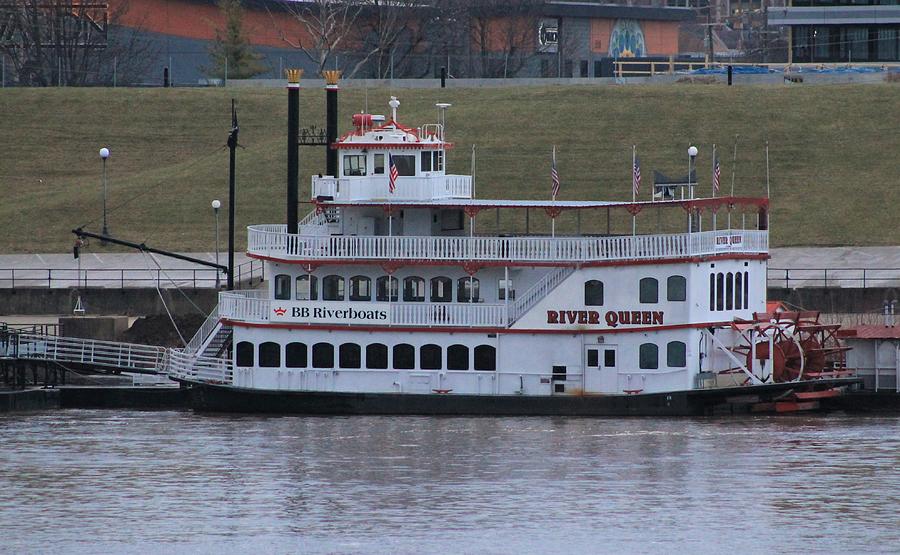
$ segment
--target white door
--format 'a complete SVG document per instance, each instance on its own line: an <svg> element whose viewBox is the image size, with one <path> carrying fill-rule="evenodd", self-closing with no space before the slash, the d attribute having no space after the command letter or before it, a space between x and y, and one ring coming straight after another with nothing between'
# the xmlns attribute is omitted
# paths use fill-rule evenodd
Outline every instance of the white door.
<svg viewBox="0 0 900 555"><path fill-rule="evenodd" d="M617 365L617 349L615 345L590 345L585 347L584 378L584 387L586 393L614 393L618 392Z"/></svg>

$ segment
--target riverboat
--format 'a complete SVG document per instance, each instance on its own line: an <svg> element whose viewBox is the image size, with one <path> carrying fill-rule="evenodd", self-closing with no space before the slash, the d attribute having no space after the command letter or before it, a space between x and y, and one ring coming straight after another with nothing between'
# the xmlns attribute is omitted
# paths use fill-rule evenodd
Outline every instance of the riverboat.
<svg viewBox="0 0 900 555"><path fill-rule="evenodd" d="M329 174L311 177L312 211L297 223L249 226L247 255L265 262L268 284L261 290L220 292L218 308L186 349L169 354L170 374L191 388L196 410L345 414L678 415L757 410L813 408L818 399L838 395L849 379L833 326L820 325L814 313L767 311L768 197L695 197L694 183L664 187L635 201L499 200L476 198L472 176L447 174L448 141L444 122L409 128L398 121L399 100L391 98L389 118L362 113L353 115L353 129L330 145L336 163ZM599 223L620 212L655 214L629 233L596 232ZM675 211L681 229L662 234L657 214ZM576 233L556 233L556 221L562 214L577 222ZM581 233L581 222L591 222L592 233ZM537 218L545 232L532 232ZM656 227L655 233L640 233L642 227Z"/></svg>

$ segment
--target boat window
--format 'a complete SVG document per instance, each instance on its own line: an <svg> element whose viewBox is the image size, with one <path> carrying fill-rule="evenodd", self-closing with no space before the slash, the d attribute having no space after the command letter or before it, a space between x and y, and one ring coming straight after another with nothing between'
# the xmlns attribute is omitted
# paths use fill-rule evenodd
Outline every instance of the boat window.
<svg viewBox="0 0 900 555"><path fill-rule="evenodd" d="M744 305L745 309L749 307L749 274L745 270L744 275L743 291L744 299Z"/></svg>
<svg viewBox="0 0 900 555"><path fill-rule="evenodd" d="M473 277L466 277L458 279L457 298L457 302L480 302L480 283L478 279Z"/></svg>
<svg viewBox="0 0 900 555"><path fill-rule="evenodd" d="M651 278L642 278L639 283L639 299L641 303L658 303L658 282L655 278Z"/></svg>
<svg viewBox="0 0 900 555"><path fill-rule="evenodd" d="M250 367L254 366L254 346L252 342L242 341L236 345L236 366L241 367Z"/></svg>
<svg viewBox="0 0 900 555"><path fill-rule="evenodd" d="M273 342L264 342L259 345L259 367L280 367L280 344Z"/></svg>
<svg viewBox="0 0 900 555"><path fill-rule="evenodd" d="M285 274L275 275L274 286L274 298L281 300L291 300L291 292L290 288L291 284L291 276Z"/></svg>
<svg viewBox="0 0 900 555"><path fill-rule="evenodd" d="M715 273L711 273L709 277L709 310L714 312L715 308Z"/></svg>
<svg viewBox="0 0 900 555"><path fill-rule="evenodd" d="M334 275L330 275L323 278L323 300L328 301L344 301L344 279L342 276Z"/></svg>
<svg viewBox="0 0 900 555"><path fill-rule="evenodd" d="M740 311L743 307L743 288L742 284L743 280L743 276L742 272L737 272L735 275L735 309Z"/></svg>
<svg viewBox="0 0 900 555"><path fill-rule="evenodd" d="M602 306L604 302L604 287L602 282L598 280L590 280L585 282L584 287L584 304L587 306Z"/></svg>
<svg viewBox="0 0 900 555"><path fill-rule="evenodd" d="M388 350L386 345L378 343L367 345L366 350L366 368L371 369L386 369L388 366Z"/></svg>
<svg viewBox="0 0 900 555"><path fill-rule="evenodd" d="M683 276L676 275L674 276L669 276L667 280L667 301L686 301L686 278Z"/></svg>
<svg viewBox="0 0 900 555"><path fill-rule="evenodd" d="M344 155L343 160L343 176L362 176L366 175L366 155Z"/></svg>
<svg viewBox="0 0 900 555"><path fill-rule="evenodd" d="M339 346L339 364L340 368L350 369L361 368L361 349L358 344L350 343L345 343Z"/></svg>
<svg viewBox="0 0 900 555"><path fill-rule="evenodd" d="M717 273L716 278L716 310L719 311L724 310L724 273Z"/></svg>
<svg viewBox="0 0 900 555"><path fill-rule="evenodd" d="M291 368L306 368L308 361L307 345L300 342L291 342L286 345L285 352L285 357L286 367Z"/></svg>
<svg viewBox="0 0 900 555"><path fill-rule="evenodd" d="M330 343L326 343L316 343L313 347L313 368L334 368L334 347Z"/></svg>
<svg viewBox="0 0 900 555"><path fill-rule="evenodd" d="M456 344L448 347L447 358L447 366L448 370L469 370L469 348L464 345Z"/></svg>
<svg viewBox="0 0 900 555"><path fill-rule="evenodd" d="M667 367L677 367L681 368L686 367L686 345L684 342L676 341L672 341L667 344Z"/></svg>
<svg viewBox="0 0 900 555"><path fill-rule="evenodd" d="M317 279L315 276L307 275L302 275L296 278L296 300L317 300Z"/></svg>
<svg viewBox="0 0 900 555"><path fill-rule="evenodd" d="M438 151L433 151L432 156L433 160L432 167L433 171L441 171L444 169L443 166L444 159L443 158L443 150L436 150Z"/></svg>
<svg viewBox="0 0 900 555"><path fill-rule="evenodd" d="M376 297L377 301L397 302L398 298L398 282L397 278L390 276L381 276L376 281Z"/></svg>
<svg viewBox="0 0 900 555"><path fill-rule="evenodd" d="M726 291L725 296L726 310L733 310L734 286L734 276L730 271L726 275Z"/></svg>
<svg viewBox="0 0 900 555"><path fill-rule="evenodd" d="M639 369L658 369L658 346L653 343L645 343L640 345L639 350Z"/></svg>
<svg viewBox="0 0 900 555"><path fill-rule="evenodd" d="M502 279L498 283L498 300L506 300L507 290L509 293L509 300L515 300L515 291L512 279L508 280Z"/></svg>
<svg viewBox="0 0 900 555"><path fill-rule="evenodd" d="M420 350L420 361L421 369L426 370L438 370L442 368L442 351L440 346L435 344L428 344L422 346Z"/></svg>
<svg viewBox="0 0 900 555"><path fill-rule="evenodd" d="M382 153L377 153L373 155L374 163L373 174L384 174L385 159L385 155Z"/></svg>
<svg viewBox="0 0 900 555"><path fill-rule="evenodd" d="M369 277L365 276L355 276L350 278L350 301L367 301L371 300L371 281Z"/></svg>
<svg viewBox="0 0 900 555"><path fill-rule="evenodd" d="M408 302L421 302L425 300L425 282L423 278L419 277L408 277L404 279L403 301Z"/></svg>
<svg viewBox="0 0 900 555"><path fill-rule="evenodd" d="M397 170L399 176L415 176L415 155L392 155L392 160Z"/></svg>
<svg viewBox="0 0 900 555"><path fill-rule="evenodd" d="M408 344L398 344L393 347L393 369L415 369L415 350L413 346Z"/></svg>
<svg viewBox="0 0 900 555"><path fill-rule="evenodd" d="M431 302L452 302L452 281L450 278L441 276L442 277L436 277L431 279L431 294L430 296Z"/></svg>
<svg viewBox="0 0 900 555"><path fill-rule="evenodd" d="M496 350L494 346L488 345L480 345L475 347L474 352L474 369L477 371L496 371Z"/></svg>
<svg viewBox="0 0 900 555"><path fill-rule="evenodd" d="M420 156L421 162L421 171L426 172L432 171L432 151L422 151Z"/></svg>

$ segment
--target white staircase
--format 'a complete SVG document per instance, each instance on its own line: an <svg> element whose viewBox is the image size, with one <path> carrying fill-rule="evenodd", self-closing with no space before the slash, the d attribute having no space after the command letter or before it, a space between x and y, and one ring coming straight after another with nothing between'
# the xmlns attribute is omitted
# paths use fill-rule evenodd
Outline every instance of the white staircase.
<svg viewBox="0 0 900 555"><path fill-rule="evenodd" d="M561 283L574 272L574 267L560 267L549 272L530 288L518 297L509 307L508 320L508 324L511 325L527 312L538 302L544 298L551 292Z"/></svg>

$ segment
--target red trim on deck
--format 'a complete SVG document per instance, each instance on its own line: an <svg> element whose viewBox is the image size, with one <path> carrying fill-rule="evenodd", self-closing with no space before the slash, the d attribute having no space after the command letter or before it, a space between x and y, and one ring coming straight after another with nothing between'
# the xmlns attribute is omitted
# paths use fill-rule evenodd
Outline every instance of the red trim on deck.
<svg viewBox="0 0 900 555"><path fill-rule="evenodd" d="M727 254L705 255L665 259L646 259L580 262L493 261L473 261L461 259L452 261L442 260L438 261L418 259L312 259L308 260L296 259L283 259L255 254L247 252L248 257L260 260L280 263L305 265L317 267L333 265L371 265L389 262L403 266L452 266L476 263L484 267L566 267L570 266L575 268L592 267L624 266L658 264L701 263L707 261L730 260L768 260L771 256L766 253Z"/></svg>
<svg viewBox="0 0 900 555"><path fill-rule="evenodd" d="M726 326L731 323L727 321L638 327L619 329L608 328L598 329L525 329L477 327L458 327L436 326L429 327L399 326L366 326L327 324L304 324L248 322L223 318L219 321L225 325L253 328L264 328L297 330L298 329L336 331L371 332L428 332L498 334L521 334L586 335L636 333L644 333L654 331L664 331L680 329L695 329Z"/></svg>

